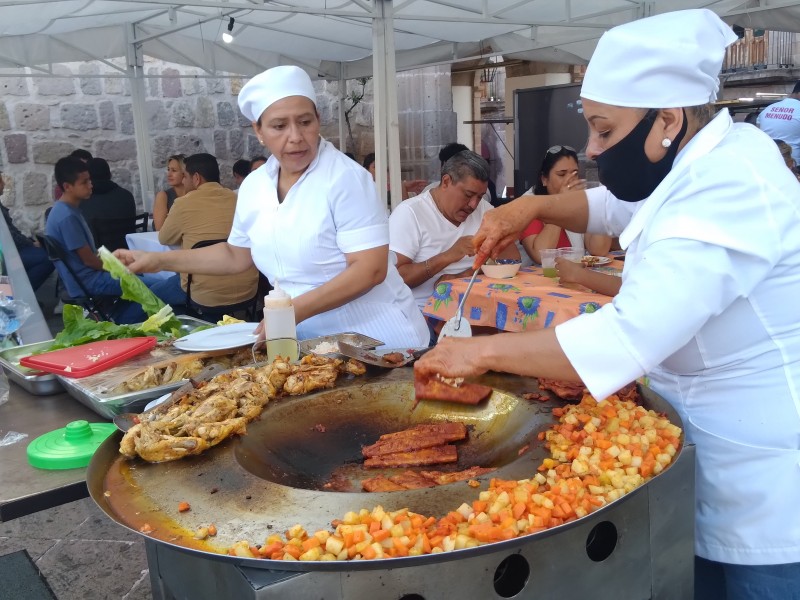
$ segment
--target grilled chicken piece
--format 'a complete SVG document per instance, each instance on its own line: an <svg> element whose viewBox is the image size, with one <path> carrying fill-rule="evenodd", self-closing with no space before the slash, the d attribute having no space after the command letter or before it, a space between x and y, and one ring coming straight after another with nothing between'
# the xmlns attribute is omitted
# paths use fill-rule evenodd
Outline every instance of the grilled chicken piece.
<svg viewBox="0 0 800 600"><path fill-rule="evenodd" d="M363 375L366 371L366 367L364 363L355 359L351 358L340 367L340 371L342 370L347 373L358 376Z"/></svg>
<svg viewBox="0 0 800 600"><path fill-rule="evenodd" d="M445 445L409 452L401 452L368 458L364 462L364 466L368 468L382 468L422 466L436 464L443 464L457 462L458 457L456 446L452 445Z"/></svg>
<svg viewBox="0 0 800 600"><path fill-rule="evenodd" d="M327 365L323 366L300 366L294 374L289 375L282 389L290 395L298 395L308 393L314 390L333 387L335 381L338 375L338 371L335 365Z"/></svg>
<svg viewBox="0 0 800 600"><path fill-rule="evenodd" d="M323 388L333 387L342 360L319 357L323 360L308 361L304 364L294 365L280 358L263 367L242 367L221 373L207 381L185 386L185 394L168 406L145 413L140 417L142 421L127 432L121 441L120 452L129 459L138 456L150 462L169 461L200 453L233 435L245 435L247 423L259 417L265 404L282 393L300 394Z"/></svg>

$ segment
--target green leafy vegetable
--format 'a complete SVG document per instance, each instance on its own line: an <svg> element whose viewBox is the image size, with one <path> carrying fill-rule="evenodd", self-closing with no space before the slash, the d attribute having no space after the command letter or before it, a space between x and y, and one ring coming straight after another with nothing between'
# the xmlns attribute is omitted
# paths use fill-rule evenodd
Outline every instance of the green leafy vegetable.
<svg viewBox="0 0 800 600"><path fill-rule="evenodd" d="M129 300L140 304L149 317L140 325L119 325L109 321L98 321L84 317L84 308L73 305L65 305L63 311L64 328L55 338L54 343L47 351L85 344L94 341L154 335L161 340L182 335L181 328L182 324L175 316L171 307L165 304L151 292L140 278L132 273L111 253L103 246L98 251L104 267L114 278L119 280L122 290L122 299Z"/></svg>
<svg viewBox="0 0 800 600"><path fill-rule="evenodd" d="M145 284L139 277L134 274L103 246L98 251L104 268L111 276L120 281L123 299L139 303L149 317L142 325L142 329L151 335L158 331L167 334L177 334L181 324L175 317L172 309L169 305L165 305Z"/></svg>
<svg viewBox="0 0 800 600"><path fill-rule="evenodd" d="M136 325L120 325L107 321L97 321L84 317L84 309L79 306L66 304L63 308L63 316L64 328L55 338L53 345L45 350L48 351L80 345L95 341L143 336L148 334L144 332Z"/></svg>

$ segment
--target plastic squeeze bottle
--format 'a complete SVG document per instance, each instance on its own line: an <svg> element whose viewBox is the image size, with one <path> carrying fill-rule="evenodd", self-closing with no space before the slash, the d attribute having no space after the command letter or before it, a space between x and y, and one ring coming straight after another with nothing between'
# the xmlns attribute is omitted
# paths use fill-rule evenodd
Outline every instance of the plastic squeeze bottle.
<svg viewBox="0 0 800 600"><path fill-rule="evenodd" d="M299 359L294 308L289 295L278 286L277 281L274 288L265 296L264 305L264 313L266 333L266 347L268 360L273 361L278 355L293 361Z"/></svg>

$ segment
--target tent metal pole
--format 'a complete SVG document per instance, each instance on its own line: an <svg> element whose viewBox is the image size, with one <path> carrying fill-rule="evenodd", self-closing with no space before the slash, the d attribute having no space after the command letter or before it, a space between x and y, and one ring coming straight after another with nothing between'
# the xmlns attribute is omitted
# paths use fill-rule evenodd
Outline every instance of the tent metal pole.
<svg viewBox="0 0 800 600"><path fill-rule="evenodd" d="M338 119L339 141L339 148L341 152L347 152L347 136L345 114L345 108L346 86L347 82L343 75L343 67L340 63L340 70L338 92Z"/></svg>
<svg viewBox="0 0 800 600"><path fill-rule="evenodd" d="M391 0L384 3L384 20L386 49L384 53L385 65L386 98L387 108L386 115L390 188L395 191L391 199L391 206L392 210L403 201L402 189L398 109L397 96L397 84L395 58L395 49L393 15L394 8Z"/></svg>
<svg viewBox="0 0 800 600"><path fill-rule="evenodd" d="M396 190L391 199L392 209L402 201L402 187L400 165L396 75L395 67L393 25L393 9L391 0L381 0L375 3L373 26L374 129L375 133L376 175L376 184L382 199L387 202L387 166L392 190Z"/></svg>
<svg viewBox="0 0 800 600"><path fill-rule="evenodd" d="M134 43L128 43L127 69L131 90L132 112L137 153L137 161L139 172L141 194L143 206L145 211L152 213L153 203L155 195L155 183L153 170L152 151L150 143L149 126L146 110L146 95L143 64L140 46ZM134 24L129 24L127 33L129 41L135 39Z"/></svg>
<svg viewBox="0 0 800 600"><path fill-rule="evenodd" d="M385 47L384 5L388 4L382 0L375 1L373 16L373 73L374 95L374 128L375 178L377 189L384 206L388 206L387 197L387 122L386 113L388 106L386 99L387 90L385 56L390 52L394 53L394 48Z"/></svg>

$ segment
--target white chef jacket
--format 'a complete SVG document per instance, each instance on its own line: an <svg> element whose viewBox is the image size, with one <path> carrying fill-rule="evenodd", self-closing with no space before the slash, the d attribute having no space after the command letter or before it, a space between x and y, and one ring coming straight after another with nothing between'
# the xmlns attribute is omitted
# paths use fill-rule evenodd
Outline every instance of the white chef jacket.
<svg viewBox="0 0 800 600"><path fill-rule="evenodd" d="M800 100L788 97L766 107L757 117L757 123L760 129L773 139L781 139L792 147L792 156L796 163L800 164Z"/></svg>
<svg viewBox="0 0 800 600"><path fill-rule="evenodd" d="M557 338L570 361L594 396L602 398L646 373L651 387L675 407L683 419L687 441L697 444L696 553L701 557L726 563L755 565L800 562L800 282L800 185L785 165L772 139L749 124L734 124L724 109L686 145L678 155L671 171L649 198L637 203L620 202L604 188L589 190L589 230L620 236L620 244L627 249L622 288L612 302L591 315L581 316L556 327Z"/></svg>
<svg viewBox="0 0 800 600"><path fill-rule="evenodd" d="M300 178L290 189L282 203L278 203L277 188L279 165L274 156L245 179L240 188L233 225L228 241L232 245L250 248L254 263L274 286L276 282L293 298L328 282L346 268L345 254L389 244L388 220L369 172L321 138L318 154ZM354 331L382 340L387 346L400 348L428 346L429 331L409 289L400 277L390 253L386 279L363 295L342 306L307 319L297 326L298 339L304 339L329 334Z"/></svg>
<svg viewBox="0 0 800 600"><path fill-rule="evenodd" d="M430 189L413 198L408 199L396 207L389 219L390 229L390 250L407 257L416 263L421 263L451 248L461 237L473 235L478 231L484 214L493 207L484 200L479 201L474 211L461 223L454 225L439 210L433 200ZM419 307L423 309L434 290L434 285L443 275L460 273L472 267L474 257L465 255L411 290Z"/></svg>

